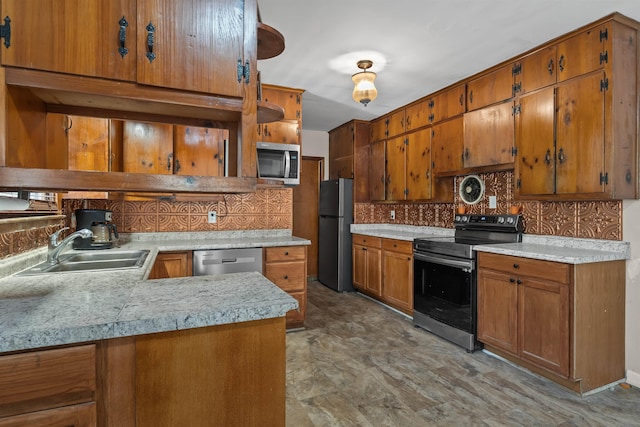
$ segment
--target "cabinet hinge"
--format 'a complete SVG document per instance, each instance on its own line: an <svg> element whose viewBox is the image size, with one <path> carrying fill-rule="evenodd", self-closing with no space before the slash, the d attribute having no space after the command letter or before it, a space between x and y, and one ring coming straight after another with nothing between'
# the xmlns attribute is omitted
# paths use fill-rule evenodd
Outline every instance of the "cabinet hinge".
<svg viewBox="0 0 640 427"><path fill-rule="evenodd" d="M514 95L520 92L521 90L522 85L520 82L513 85L512 84L512 89L513 95Z"/></svg>
<svg viewBox="0 0 640 427"><path fill-rule="evenodd" d="M607 63L608 63L608 51L604 51L606 52L600 53L600 63L601 65Z"/></svg>
<svg viewBox="0 0 640 427"><path fill-rule="evenodd" d="M516 156L518 151L517 148L518 147L513 146L511 152L512 157L515 157Z"/></svg>
<svg viewBox="0 0 640 427"><path fill-rule="evenodd" d="M409 192L408 188L405 188L404 193L405 196L408 196Z"/></svg>
<svg viewBox="0 0 640 427"><path fill-rule="evenodd" d="M521 110L521 105L519 104L512 107L512 115L515 115L520 114Z"/></svg>
<svg viewBox="0 0 640 427"><path fill-rule="evenodd" d="M512 70L512 75L516 75L521 74L522 70L522 65L519 63L517 63L513 65Z"/></svg>
<svg viewBox="0 0 640 427"><path fill-rule="evenodd" d="M608 90L609 86L608 85L608 78L603 79L605 80L601 80L600 88L601 92L604 91Z"/></svg>
<svg viewBox="0 0 640 427"><path fill-rule="evenodd" d="M239 57L237 64L237 78L238 83L240 83L244 76L245 84L249 84L250 80L250 64L248 60L247 60L243 66L242 61Z"/></svg>
<svg viewBox="0 0 640 427"><path fill-rule="evenodd" d="M11 41L11 28L10 24L11 20L7 15L4 19L4 25L0 25L0 38L4 38L4 44L6 48L9 48L11 44L10 39Z"/></svg>
<svg viewBox="0 0 640 427"><path fill-rule="evenodd" d="M521 180L519 177L517 180L517 188L521 188Z"/></svg>
<svg viewBox="0 0 640 427"><path fill-rule="evenodd" d="M606 27L605 29L600 31L600 42L605 41L603 40L608 40L608 30Z"/></svg>
<svg viewBox="0 0 640 427"><path fill-rule="evenodd" d="M435 105L435 103L433 99L431 99L430 101L429 99L428 106L429 108L433 108Z"/></svg>
<svg viewBox="0 0 640 427"><path fill-rule="evenodd" d="M298 93L296 96L296 104L299 105L301 104L301 97ZM299 115L299 112L298 113Z"/></svg>
<svg viewBox="0 0 640 427"><path fill-rule="evenodd" d="M429 122L433 122L435 118L434 114L430 114L428 117Z"/></svg>
<svg viewBox="0 0 640 427"><path fill-rule="evenodd" d="M608 185L608 172L603 174L601 171L600 176L600 185Z"/></svg>
<svg viewBox="0 0 640 427"><path fill-rule="evenodd" d="M407 147L409 144L409 139L407 138L404 139L404 143Z"/></svg>

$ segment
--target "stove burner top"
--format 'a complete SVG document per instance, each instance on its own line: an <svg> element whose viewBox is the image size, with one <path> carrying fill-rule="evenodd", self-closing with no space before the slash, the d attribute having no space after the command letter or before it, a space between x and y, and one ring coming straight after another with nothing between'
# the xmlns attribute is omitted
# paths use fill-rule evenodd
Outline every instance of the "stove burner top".
<svg viewBox="0 0 640 427"><path fill-rule="evenodd" d="M521 241L523 228L521 215L470 215L456 215L454 220L455 232L454 237L436 237L418 238L414 240L414 252L419 253L432 253L470 259L474 258L473 245L480 245L502 243L512 243Z"/></svg>

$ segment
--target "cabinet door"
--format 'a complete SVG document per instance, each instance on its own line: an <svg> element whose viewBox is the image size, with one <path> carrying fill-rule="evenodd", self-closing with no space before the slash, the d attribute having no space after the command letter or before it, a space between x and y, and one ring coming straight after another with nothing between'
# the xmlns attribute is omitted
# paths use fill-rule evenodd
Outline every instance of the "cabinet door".
<svg viewBox="0 0 640 427"><path fill-rule="evenodd" d="M11 417L0 418L0 427L23 427L27 426L32 427L93 427L97 426L97 411L95 402L68 406L48 410L35 412Z"/></svg>
<svg viewBox="0 0 640 427"><path fill-rule="evenodd" d="M224 149L226 140L228 140L228 130L224 129L216 129L197 127L182 126L176 125L174 128L174 170L176 174L185 175L208 176L224 176L225 153Z"/></svg>
<svg viewBox="0 0 640 427"><path fill-rule="evenodd" d="M406 130L407 132L413 130L423 127L429 124L429 114L430 114L427 101L425 100L410 106L406 108L405 114Z"/></svg>
<svg viewBox="0 0 640 427"><path fill-rule="evenodd" d="M300 90L295 90L277 87L270 87L266 85L262 85L262 100L273 103L284 108L284 120L302 120L302 95Z"/></svg>
<svg viewBox="0 0 640 427"><path fill-rule="evenodd" d="M333 130L329 134L329 179L346 178L352 178L354 173L354 124L351 122Z"/></svg>
<svg viewBox="0 0 640 427"><path fill-rule="evenodd" d="M56 113L46 113L46 130L47 134L46 149L46 167L52 169L62 169L92 171L109 171L110 128L108 119L103 119L80 116L74 116Z"/></svg>
<svg viewBox="0 0 640 427"><path fill-rule="evenodd" d="M348 178L354 178L353 163L353 157L344 157L337 159L330 159L329 162L329 179Z"/></svg>
<svg viewBox="0 0 640 427"><path fill-rule="evenodd" d="M374 142L384 140L386 139L388 134L387 129L388 117L382 117L371 122L371 141Z"/></svg>
<svg viewBox="0 0 640 427"><path fill-rule="evenodd" d="M287 144L300 144L300 124L296 121L279 121L262 125L258 127L259 134L258 136L258 140L264 142L271 142Z"/></svg>
<svg viewBox="0 0 640 427"><path fill-rule="evenodd" d="M377 248L368 247L365 252L366 254L366 277L365 288L370 295L380 297L382 293L382 268L381 249Z"/></svg>
<svg viewBox="0 0 640 427"><path fill-rule="evenodd" d="M138 51L137 64L137 81L143 84L236 97L243 97L244 78L238 83L238 61L244 65L243 45L244 41L244 4L242 0L192 0L188 2L179 2L171 0L137 0Z"/></svg>
<svg viewBox="0 0 640 427"><path fill-rule="evenodd" d="M518 288L518 313L520 345L519 353L521 358L546 368L568 378L569 371L569 285L524 278Z"/></svg>
<svg viewBox="0 0 640 427"><path fill-rule="evenodd" d="M558 194L598 193L604 192L604 185L600 179L600 175L605 172L604 117L605 117L604 104L605 93L600 88L605 78L604 73L573 80L563 85L559 85L556 90L557 101L556 132L556 190Z"/></svg>
<svg viewBox="0 0 640 427"><path fill-rule="evenodd" d="M576 35L558 44L557 52L558 58L558 82L563 81L602 68L603 65L600 58L603 49L604 33L606 26L599 26Z"/></svg>
<svg viewBox="0 0 640 427"><path fill-rule="evenodd" d="M514 144L514 120L511 101L502 104L473 111L464 115L464 167L473 167L505 164L513 162L512 151Z"/></svg>
<svg viewBox="0 0 640 427"><path fill-rule="evenodd" d="M387 134L389 138L402 134L406 131L405 122L405 109L394 113L389 116L388 119Z"/></svg>
<svg viewBox="0 0 640 427"><path fill-rule="evenodd" d="M369 154L369 173L370 199L373 201L380 201L385 200L386 187L385 183L386 177L386 159L385 155L386 151L386 141L379 141L371 144Z"/></svg>
<svg viewBox="0 0 640 427"><path fill-rule="evenodd" d="M158 254L155 261L148 279L172 278L192 276L192 251L181 251L179 252L164 252Z"/></svg>
<svg viewBox="0 0 640 427"><path fill-rule="evenodd" d="M354 244L353 246L352 253L353 275L352 279L353 285L356 289L366 290L366 286L367 262L367 248L363 246Z"/></svg>
<svg viewBox="0 0 640 427"><path fill-rule="evenodd" d="M465 111L465 98L466 86L462 84L437 95L431 99L429 104L431 111L429 118L429 123L436 123L451 117L463 114Z"/></svg>
<svg viewBox="0 0 640 427"><path fill-rule="evenodd" d="M354 203L370 203L369 166L369 148L370 128L368 124L364 123L356 123L356 132L353 167L354 187Z"/></svg>
<svg viewBox="0 0 640 427"><path fill-rule="evenodd" d="M462 157L464 150L464 136L463 117L459 117L454 119L434 125L432 129L432 138L431 142L432 148L432 162L433 174L437 176L438 173L457 171L463 168L463 162Z"/></svg>
<svg viewBox="0 0 640 427"><path fill-rule="evenodd" d="M400 242L389 239L384 239L383 244L383 276L382 297L384 301L408 314L412 314L413 310L413 265L411 251L411 242ZM392 248L398 250L387 250L386 248Z"/></svg>
<svg viewBox="0 0 640 427"><path fill-rule="evenodd" d="M484 107L488 105L503 101L512 97L513 93L513 82L512 65L506 65L502 67L474 80L470 81L467 85L467 106L469 111Z"/></svg>
<svg viewBox="0 0 640 427"><path fill-rule="evenodd" d="M407 135L406 156L406 187L407 189L406 200L425 200L431 198L431 129L427 128Z"/></svg>
<svg viewBox="0 0 640 427"><path fill-rule="evenodd" d="M125 121L123 127L123 172L158 174L173 174L173 126L168 124L149 123L129 121Z"/></svg>
<svg viewBox="0 0 640 427"><path fill-rule="evenodd" d="M518 303L516 277L490 270L479 268L477 276L477 288L478 340L486 344L494 346L516 355L518 351L517 309Z"/></svg>
<svg viewBox="0 0 640 427"><path fill-rule="evenodd" d="M554 132L555 102L553 86L541 91L519 98L520 111L516 115L516 139L517 155L516 162L517 190L520 195L547 195L554 194L555 188L555 157Z"/></svg>
<svg viewBox="0 0 640 427"><path fill-rule="evenodd" d="M127 0L107 0L95 1L73 0L2 0L2 17L8 16L11 20L11 47L2 49L2 65L130 81L135 81L136 49L136 2ZM125 38L124 46L128 51L123 57L119 52L121 27ZM126 27L120 22L123 17L127 22Z"/></svg>
<svg viewBox="0 0 640 427"><path fill-rule="evenodd" d="M392 201L405 199L405 191L406 187L405 178L405 162L406 140L404 137L398 137L387 141L386 150L386 200Z"/></svg>
<svg viewBox="0 0 640 427"><path fill-rule="evenodd" d="M555 45L543 49L528 56L519 61L517 66L519 70L515 76L515 94L521 95L556 83L557 73L557 60L556 56L557 48Z"/></svg>

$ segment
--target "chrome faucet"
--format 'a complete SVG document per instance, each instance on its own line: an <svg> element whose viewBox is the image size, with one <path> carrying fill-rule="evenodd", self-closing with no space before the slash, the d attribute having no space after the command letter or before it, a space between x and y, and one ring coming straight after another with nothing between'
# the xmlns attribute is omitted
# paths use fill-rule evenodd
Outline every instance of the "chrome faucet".
<svg viewBox="0 0 640 427"><path fill-rule="evenodd" d="M72 233L60 242L57 242L61 232L70 228L68 227L64 227L53 233L49 238L47 258L47 262L51 264L56 264L59 262L58 258L60 254L67 245L78 237L87 238L91 238L93 235L92 231L88 229L81 229Z"/></svg>

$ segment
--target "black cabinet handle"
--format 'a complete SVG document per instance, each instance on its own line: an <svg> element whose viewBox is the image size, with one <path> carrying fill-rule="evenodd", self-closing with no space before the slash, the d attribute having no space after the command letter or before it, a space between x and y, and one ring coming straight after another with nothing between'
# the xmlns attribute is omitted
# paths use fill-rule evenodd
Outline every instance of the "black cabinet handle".
<svg viewBox="0 0 640 427"><path fill-rule="evenodd" d="M172 159L173 155L171 154L169 154L167 160L167 171L171 171L172 167Z"/></svg>
<svg viewBox="0 0 640 427"><path fill-rule="evenodd" d="M545 163L548 165L552 164L551 163L551 153L549 148L546 153L545 159Z"/></svg>
<svg viewBox="0 0 640 427"><path fill-rule="evenodd" d="M146 56L150 63L156 58L156 54L153 52L155 39L155 32L156 28L151 22L146 26L147 34L147 51Z"/></svg>
<svg viewBox="0 0 640 427"><path fill-rule="evenodd" d="M563 148L560 148L558 155L558 159L560 164L564 163L565 159L565 156Z"/></svg>
<svg viewBox="0 0 640 427"><path fill-rule="evenodd" d="M550 59L547 68L550 75L553 75L554 67L554 60L552 59Z"/></svg>
<svg viewBox="0 0 640 427"><path fill-rule="evenodd" d="M516 282L518 285L522 284L522 282L519 278Z"/></svg>
<svg viewBox="0 0 640 427"><path fill-rule="evenodd" d="M509 278L509 282L511 283L515 283L515 279L513 278Z"/></svg>
<svg viewBox="0 0 640 427"><path fill-rule="evenodd" d="M286 280L288 280L288 275L285 275L284 278Z"/></svg>
<svg viewBox="0 0 640 427"><path fill-rule="evenodd" d="M472 103L473 103L473 91L470 91L469 96L469 102Z"/></svg>
<svg viewBox="0 0 640 427"><path fill-rule="evenodd" d="M289 254L289 253L287 250L285 253L285 256L288 256Z"/></svg>
<svg viewBox="0 0 640 427"><path fill-rule="evenodd" d="M519 269L519 264L515 263L514 262L513 266L515 269Z"/></svg>
<svg viewBox="0 0 640 427"><path fill-rule="evenodd" d="M123 59L128 53L128 49L126 47L126 30L128 26L128 22L124 16L119 20L119 46L118 51Z"/></svg>
<svg viewBox="0 0 640 427"><path fill-rule="evenodd" d="M179 172L181 168L181 166L178 158L177 160L176 158L175 163L175 172Z"/></svg>
<svg viewBox="0 0 640 427"><path fill-rule="evenodd" d="M565 65L565 59L564 55L561 55L560 57L558 67L559 65L559 69L561 72L564 71Z"/></svg>

